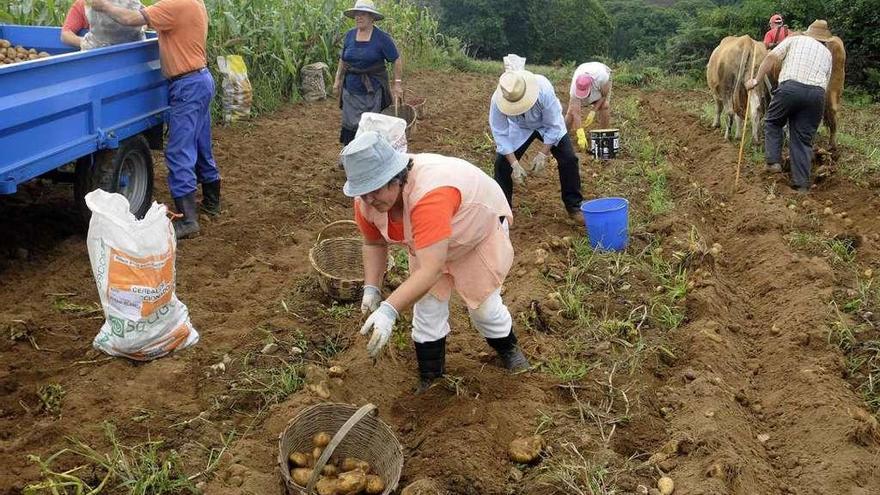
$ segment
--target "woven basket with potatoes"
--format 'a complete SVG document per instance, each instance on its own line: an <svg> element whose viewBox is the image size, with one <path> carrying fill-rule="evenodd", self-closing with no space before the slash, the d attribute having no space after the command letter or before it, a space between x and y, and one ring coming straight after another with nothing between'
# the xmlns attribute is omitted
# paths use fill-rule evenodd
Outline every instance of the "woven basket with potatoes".
<svg viewBox="0 0 880 495"><path fill-rule="evenodd" d="M378 418L376 406L369 404L359 408L349 404L325 403L306 408L290 421L279 439L279 464L284 492L289 495L390 495L397 487L403 466L402 447L389 427Z"/></svg>

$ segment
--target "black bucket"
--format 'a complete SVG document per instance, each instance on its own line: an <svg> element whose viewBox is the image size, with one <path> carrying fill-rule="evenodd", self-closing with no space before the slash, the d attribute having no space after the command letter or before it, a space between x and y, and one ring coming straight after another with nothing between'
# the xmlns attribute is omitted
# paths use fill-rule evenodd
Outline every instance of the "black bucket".
<svg viewBox="0 0 880 495"><path fill-rule="evenodd" d="M599 129L590 131L590 137L591 149L593 157L597 159L606 160L615 158L620 150L620 133L619 129Z"/></svg>

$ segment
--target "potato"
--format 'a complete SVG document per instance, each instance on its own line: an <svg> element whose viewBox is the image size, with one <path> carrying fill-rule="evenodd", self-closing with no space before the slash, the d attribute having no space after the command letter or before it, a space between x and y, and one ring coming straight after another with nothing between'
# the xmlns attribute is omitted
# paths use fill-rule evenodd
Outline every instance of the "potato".
<svg viewBox="0 0 880 495"><path fill-rule="evenodd" d="M14 58L16 57L18 52L13 48L7 46L6 53L7 58Z"/></svg>
<svg viewBox="0 0 880 495"><path fill-rule="evenodd" d="M324 449L319 447L315 447L312 452L312 454L311 454L313 458L315 463L317 463L322 454Z"/></svg>
<svg viewBox="0 0 880 495"><path fill-rule="evenodd" d="M661 495L669 495L673 493L674 489L674 483L672 479L668 477L661 477L657 483L657 487Z"/></svg>
<svg viewBox="0 0 880 495"><path fill-rule="evenodd" d="M381 477L374 475L368 475L367 478L366 489L366 493L370 495L374 495L381 494L385 489L385 485Z"/></svg>
<svg viewBox="0 0 880 495"><path fill-rule="evenodd" d="M334 465L329 463L324 465L322 469L322 475L329 477L333 477L337 476L339 472L338 468Z"/></svg>
<svg viewBox="0 0 880 495"><path fill-rule="evenodd" d="M36 54L38 53L35 48L31 48L26 51L30 54Z"/></svg>
<svg viewBox="0 0 880 495"><path fill-rule="evenodd" d="M41 58L47 58L51 56L48 52L42 51L44 52L39 52L38 55Z"/></svg>
<svg viewBox="0 0 880 495"><path fill-rule="evenodd" d="M355 495L362 491L366 488L366 475L363 471L357 470L343 473L338 476L337 488L340 495Z"/></svg>
<svg viewBox="0 0 880 495"><path fill-rule="evenodd" d="M11 46L11 44L8 40L2 39L0 39L0 48L7 48Z"/></svg>
<svg viewBox="0 0 880 495"><path fill-rule="evenodd" d="M318 432L313 438L313 443L314 447L324 448L331 442L331 437L328 433L324 432Z"/></svg>
<svg viewBox="0 0 880 495"><path fill-rule="evenodd" d="M309 455L301 452L294 452L289 455L289 461L296 467L309 467L310 461Z"/></svg>
<svg viewBox="0 0 880 495"><path fill-rule="evenodd" d="M322 477L315 486L318 495L339 495L338 484L338 480L334 478L326 477Z"/></svg>
<svg viewBox="0 0 880 495"><path fill-rule="evenodd" d="M369 463L360 459L352 457L346 457L342 462L341 466L340 464L341 471L346 472L357 470L360 470L364 473L370 473L370 467Z"/></svg>
<svg viewBox="0 0 880 495"><path fill-rule="evenodd" d="M535 436L514 439L510 444L509 449L509 456L511 460L518 463L527 464L532 462L539 458L543 445L543 438L539 435L533 435Z"/></svg>
<svg viewBox="0 0 880 495"><path fill-rule="evenodd" d="M28 57L29 60L35 60L39 58L38 55L34 54L29 54Z"/></svg>
<svg viewBox="0 0 880 495"><path fill-rule="evenodd" d="M310 468L296 468L291 471L291 476L294 482L299 485L305 487L308 483L312 474L313 470Z"/></svg>

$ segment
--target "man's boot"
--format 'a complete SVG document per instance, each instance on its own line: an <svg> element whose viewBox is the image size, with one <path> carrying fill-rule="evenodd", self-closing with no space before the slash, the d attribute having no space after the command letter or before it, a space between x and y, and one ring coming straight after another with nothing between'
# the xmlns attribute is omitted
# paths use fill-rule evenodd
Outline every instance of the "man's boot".
<svg viewBox="0 0 880 495"><path fill-rule="evenodd" d="M209 216L214 217L221 215L220 188L221 182L219 179L216 181L202 184L202 196L201 211L202 211Z"/></svg>
<svg viewBox="0 0 880 495"><path fill-rule="evenodd" d="M527 370L530 368L529 362L517 344L517 340L512 328L510 333L507 337L491 339L490 337L486 339L488 343L498 354L502 361L505 368L514 373Z"/></svg>
<svg viewBox="0 0 880 495"><path fill-rule="evenodd" d="M173 199L178 213L183 214L183 218L173 222L175 233L177 239L185 239L194 237L199 234L200 228L198 221L198 210L196 202L196 193L194 192L182 197Z"/></svg>
<svg viewBox="0 0 880 495"><path fill-rule="evenodd" d="M445 343L446 337L435 341L422 343L414 343L418 363L419 373L419 384L416 390L416 394L420 394L428 390L436 379L441 377L445 372Z"/></svg>

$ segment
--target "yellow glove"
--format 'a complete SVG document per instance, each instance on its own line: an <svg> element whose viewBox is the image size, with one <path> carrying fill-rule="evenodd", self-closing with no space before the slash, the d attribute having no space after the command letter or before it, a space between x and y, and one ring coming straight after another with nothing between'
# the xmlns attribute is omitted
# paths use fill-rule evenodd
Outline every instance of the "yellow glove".
<svg viewBox="0 0 880 495"><path fill-rule="evenodd" d="M577 138L577 143L579 147L583 152L587 152L587 139L585 135L585 132L583 128L579 128L576 132Z"/></svg>
<svg viewBox="0 0 880 495"><path fill-rule="evenodd" d="M595 111L591 110L588 114L583 124L583 128L588 128L593 122L595 118Z"/></svg>

